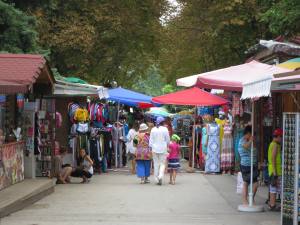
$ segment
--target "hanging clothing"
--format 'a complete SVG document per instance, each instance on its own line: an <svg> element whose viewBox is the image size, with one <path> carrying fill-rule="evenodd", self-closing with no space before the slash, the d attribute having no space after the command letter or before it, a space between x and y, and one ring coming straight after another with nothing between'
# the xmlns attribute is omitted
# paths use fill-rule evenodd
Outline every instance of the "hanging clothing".
<svg viewBox="0 0 300 225"><path fill-rule="evenodd" d="M221 170L224 171L232 171L234 167L234 150L233 145L232 130L232 126L230 125L225 125L224 128L224 135L222 143L221 160Z"/></svg>
<svg viewBox="0 0 300 225"><path fill-rule="evenodd" d="M240 158L238 150L239 148L239 142L240 140L243 136L243 128L239 127L241 126L237 124L235 129L234 132L234 146L235 162L235 166L236 170L239 170L240 164Z"/></svg>
<svg viewBox="0 0 300 225"><path fill-rule="evenodd" d="M241 96L238 94L233 94L232 99L232 113L231 113L234 119L235 116L240 116L242 117L244 112L243 107L242 101L240 99Z"/></svg>
<svg viewBox="0 0 300 225"><path fill-rule="evenodd" d="M123 131L122 127L117 127L115 124L112 129L112 140L114 149L114 153L115 165L117 167L121 167L123 163L123 142L121 141L123 137Z"/></svg>
<svg viewBox="0 0 300 225"><path fill-rule="evenodd" d="M224 130L225 120L222 120L218 118L216 118L215 121L219 126L220 130L220 146L222 146L222 143L224 134Z"/></svg>
<svg viewBox="0 0 300 225"><path fill-rule="evenodd" d="M208 140L207 153L205 165L205 172L208 173L216 173L220 172L220 129L218 125L216 124L209 124L207 133L208 135Z"/></svg>
<svg viewBox="0 0 300 225"><path fill-rule="evenodd" d="M202 142L201 140L202 147L202 151L205 156L207 153L207 141L208 137L207 132L207 128L204 126L202 129Z"/></svg>

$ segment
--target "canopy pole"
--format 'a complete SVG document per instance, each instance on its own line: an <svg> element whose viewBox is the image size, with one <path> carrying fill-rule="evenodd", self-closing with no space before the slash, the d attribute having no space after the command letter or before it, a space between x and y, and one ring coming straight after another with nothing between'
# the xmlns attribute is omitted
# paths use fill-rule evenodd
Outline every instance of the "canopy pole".
<svg viewBox="0 0 300 225"><path fill-rule="evenodd" d="M119 122L119 117L120 105L120 101L118 101L117 112L117 133L116 135L117 139L116 143L115 156L115 168L118 168L118 158L119 142L119 128L118 130Z"/></svg>
<svg viewBox="0 0 300 225"><path fill-rule="evenodd" d="M196 130L195 128L196 126L196 120L197 112L197 108L195 105L195 116L193 130L193 136L192 134L193 142L192 157L192 169L194 169L195 165L195 144L196 132L195 134Z"/></svg>
<svg viewBox="0 0 300 225"><path fill-rule="evenodd" d="M249 204L247 205L240 205L238 206L238 210L242 212L252 212L250 213L258 212L262 212L264 211L264 207L261 205L253 205L253 166L254 145L253 141L252 140L251 147L251 152L250 154L251 160L250 159L251 167L250 165L251 170L250 175L250 188L248 196L249 196ZM252 101L252 113L251 117L252 133L252 138L254 135L254 119L255 107L255 103L253 99Z"/></svg>
<svg viewBox="0 0 300 225"><path fill-rule="evenodd" d="M249 206L252 207L253 205L253 160L254 144L252 140L251 147L251 161L250 159L251 164L250 183L249 200ZM252 137L254 137L254 120L255 106L254 99L252 102L252 113L251 117L252 133Z"/></svg>

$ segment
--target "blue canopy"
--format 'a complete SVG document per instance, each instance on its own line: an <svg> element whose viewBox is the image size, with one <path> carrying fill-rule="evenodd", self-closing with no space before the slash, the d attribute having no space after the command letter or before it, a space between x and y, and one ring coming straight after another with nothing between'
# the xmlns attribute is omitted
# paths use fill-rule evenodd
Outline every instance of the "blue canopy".
<svg viewBox="0 0 300 225"><path fill-rule="evenodd" d="M106 99L113 101L118 102L121 104L122 104L133 107L137 107L141 105L142 104L152 104L151 99L152 101L152 97L136 92L119 87L120 88L109 89L108 92L109 97Z"/></svg>

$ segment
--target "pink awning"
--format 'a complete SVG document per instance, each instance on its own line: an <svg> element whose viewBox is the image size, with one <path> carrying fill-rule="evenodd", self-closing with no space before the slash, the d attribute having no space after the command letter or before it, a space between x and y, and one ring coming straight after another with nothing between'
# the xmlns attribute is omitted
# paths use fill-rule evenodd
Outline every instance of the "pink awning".
<svg viewBox="0 0 300 225"><path fill-rule="evenodd" d="M243 87L243 83L251 82L253 80L259 80L267 75L271 75L279 73L289 72L290 70L283 68L258 62L254 60L251 62L239 65L221 69L216 70L204 73L183 78L177 80L177 85L186 87L197 86L201 88L209 88L229 90L236 91L241 91Z"/></svg>

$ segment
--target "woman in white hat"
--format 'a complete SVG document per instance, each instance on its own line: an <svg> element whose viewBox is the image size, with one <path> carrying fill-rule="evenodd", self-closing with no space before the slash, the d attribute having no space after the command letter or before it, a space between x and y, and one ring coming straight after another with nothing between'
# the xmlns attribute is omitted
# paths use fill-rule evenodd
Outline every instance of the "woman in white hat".
<svg viewBox="0 0 300 225"><path fill-rule="evenodd" d="M148 126L144 123L143 122L140 126L138 135L137 135L135 143L136 143L136 168L137 176L142 179L141 180L141 184L145 184L151 182L149 181L151 162L152 158L152 154L149 146L149 142L150 136L148 132Z"/></svg>

